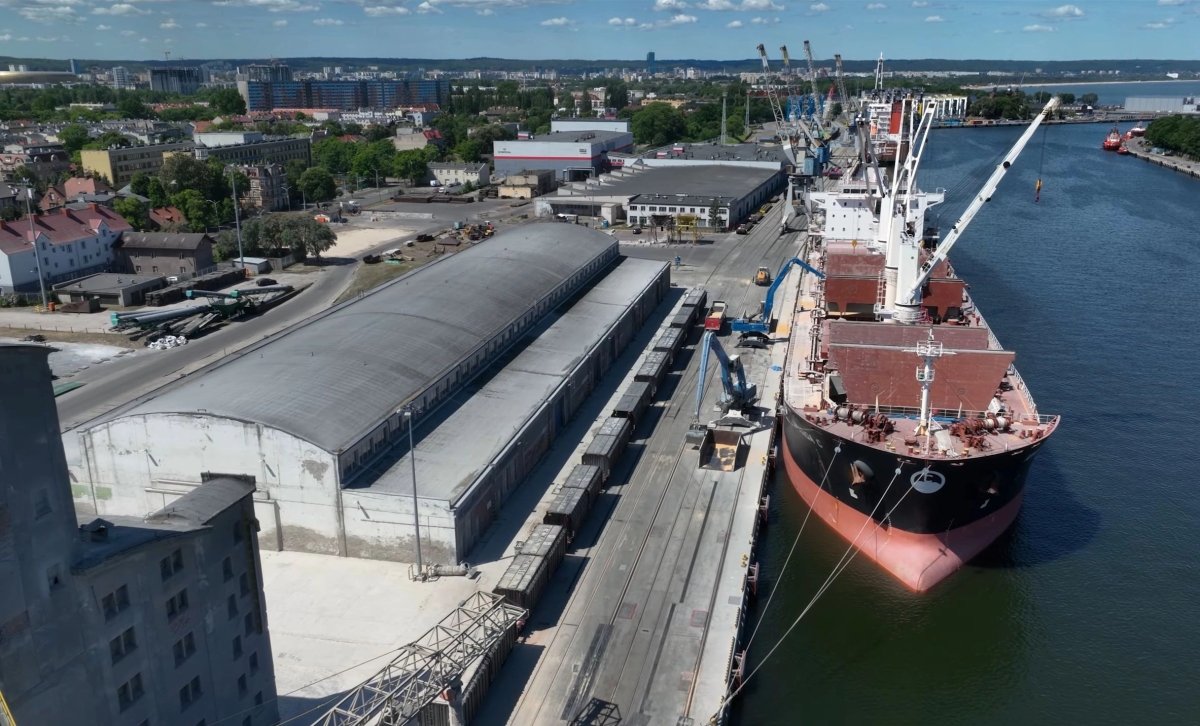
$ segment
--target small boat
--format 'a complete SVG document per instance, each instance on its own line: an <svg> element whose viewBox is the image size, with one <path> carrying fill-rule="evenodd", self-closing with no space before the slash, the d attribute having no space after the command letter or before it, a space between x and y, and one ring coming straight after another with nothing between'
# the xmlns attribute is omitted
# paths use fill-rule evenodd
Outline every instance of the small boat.
<svg viewBox="0 0 1200 726"><path fill-rule="evenodd" d="M1144 136L1146 130L1139 121L1128 133L1135 137L1140 137Z"/></svg>
<svg viewBox="0 0 1200 726"><path fill-rule="evenodd" d="M1102 144L1102 149L1110 151L1117 151L1122 145L1121 133L1116 123Z"/></svg>
<svg viewBox="0 0 1200 726"><path fill-rule="evenodd" d="M1127 155L1131 153L1129 149L1123 144L1117 149L1117 153L1123 155Z"/></svg>

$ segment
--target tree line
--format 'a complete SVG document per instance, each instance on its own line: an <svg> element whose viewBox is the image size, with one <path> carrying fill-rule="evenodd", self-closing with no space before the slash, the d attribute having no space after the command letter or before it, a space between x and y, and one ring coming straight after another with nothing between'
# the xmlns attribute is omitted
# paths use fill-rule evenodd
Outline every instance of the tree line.
<svg viewBox="0 0 1200 726"><path fill-rule="evenodd" d="M1200 118L1176 115L1156 119L1147 128L1145 135L1146 140L1154 146L1160 147L1189 157L1193 159L1200 159Z"/></svg>

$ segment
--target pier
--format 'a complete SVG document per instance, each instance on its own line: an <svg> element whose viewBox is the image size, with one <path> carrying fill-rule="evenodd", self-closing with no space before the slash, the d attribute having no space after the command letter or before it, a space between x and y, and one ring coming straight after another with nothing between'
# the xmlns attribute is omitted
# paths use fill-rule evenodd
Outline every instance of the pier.
<svg viewBox="0 0 1200 726"><path fill-rule="evenodd" d="M1193 178L1200 178L1200 162L1193 161L1183 157L1173 156L1164 156L1160 154L1154 154L1147 150L1144 138L1135 138L1126 142L1126 147L1129 151L1130 155L1145 161L1189 176Z"/></svg>

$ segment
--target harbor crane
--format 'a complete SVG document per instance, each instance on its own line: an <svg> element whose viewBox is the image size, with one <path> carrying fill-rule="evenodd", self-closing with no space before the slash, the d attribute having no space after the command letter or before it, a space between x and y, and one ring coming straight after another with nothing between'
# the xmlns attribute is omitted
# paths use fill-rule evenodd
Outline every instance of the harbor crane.
<svg viewBox="0 0 1200 726"><path fill-rule="evenodd" d="M835 54L835 71L838 90L841 97L841 101L845 108L846 113L852 115L854 110L852 101L847 91L845 80L845 76L842 62L842 58L840 54Z"/></svg>
<svg viewBox="0 0 1200 726"><path fill-rule="evenodd" d="M761 57L766 83L768 102L777 126L781 144L784 150L785 156L792 165L797 165L797 155L795 145L796 139L788 132L785 115L771 79L771 70L765 46L760 43L757 47Z"/></svg>
<svg viewBox="0 0 1200 726"><path fill-rule="evenodd" d="M824 280L824 274L803 262L798 258L791 258L784 263L768 289L761 311L755 316L748 315L741 319L731 321L731 331L742 333L760 333L764 334L769 332L770 319L776 293L792 265L797 265Z"/></svg>
<svg viewBox="0 0 1200 726"><path fill-rule="evenodd" d="M819 103L821 96L818 86L815 65L811 48L811 44L808 40L804 40L804 50L809 70L813 101L814 105ZM823 135L824 130L820 124L817 113L813 113L813 123L816 128L818 135Z"/></svg>
<svg viewBox="0 0 1200 726"><path fill-rule="evenodd" d="M734 410L739 421L745 421L741 415L744 409L757 399L757 390L755 385L747 382L744 368L738 355L729 356L716 337L716 331L710 330L705 332L699 349L700 359L700 368L697 386L693 420L686 437L688 443L699 444L705 441L708 436L709 426L700 422L700 418L705 382L707 376L710 353L717 359L722 387L722 393L717 402L724 416Z"/></svg>

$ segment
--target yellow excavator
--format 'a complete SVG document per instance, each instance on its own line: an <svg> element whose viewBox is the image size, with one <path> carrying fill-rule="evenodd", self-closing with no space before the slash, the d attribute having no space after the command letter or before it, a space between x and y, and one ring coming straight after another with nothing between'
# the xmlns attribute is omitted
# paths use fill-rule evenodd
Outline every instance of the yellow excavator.
<svg viewBox="0 0 1200 726"><path fill-rule="evenodd" d="M770 269L767 267L759 267L754 278L754 284L760 286L769 286L772 281L772 275Z"/></svg>

